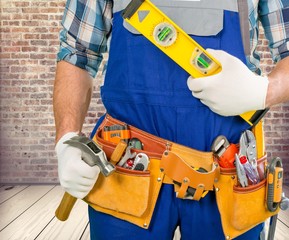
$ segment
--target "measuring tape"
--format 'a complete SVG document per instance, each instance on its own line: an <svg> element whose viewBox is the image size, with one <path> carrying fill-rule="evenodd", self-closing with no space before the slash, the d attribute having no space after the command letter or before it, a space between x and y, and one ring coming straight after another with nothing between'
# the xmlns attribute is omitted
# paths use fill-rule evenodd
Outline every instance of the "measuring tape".
<svg viewBox="0 0 289 240"><path fill-rule="evenodd" d="M173 60L194 78L209 76L219 73L222 69L220 62L213 57L167 16L148 0L132 0L124 10L122 13L124 19L157 47ZM269 109L264 110L252 111L240 115L243 119L251 125L255 125L265 114Z"/></svg>

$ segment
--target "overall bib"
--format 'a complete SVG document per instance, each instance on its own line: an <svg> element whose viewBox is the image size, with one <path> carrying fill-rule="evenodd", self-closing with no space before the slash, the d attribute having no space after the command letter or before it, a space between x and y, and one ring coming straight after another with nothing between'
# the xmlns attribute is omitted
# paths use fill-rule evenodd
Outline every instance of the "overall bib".
<svg viewBox="0 0 289 240"><path fill-rule="evenodd" d="M245 121L238 116L232 117L224 117L214 113L193 96L187 85L188 74L172 60L130 26L124 22L120 12L128 5L129 0L114 0L114 6L112 35L109 51L109 56L104 86L100 89L103 103L107 111L111 116L157 136L170 140L201 151L210 151L212 143L217 136L224 135L231 143L237 143L242 132L250 127ZM185 200L176 198L172 184L163 184L149 229L145 230L127 222L99 212L89 208L91 239L103 240L112 239L136 239L163 240L172 239L176 226L180 226L182 239L224 239L220 218L216 203L214 192L210 192L200 201ZM204 48L221 49L239 58L245 63L246 59L243 48L237 1L217 0L213 2L209 0L193 1L165 0L151 0L159 8ZM259 225L236 239L258 239L263 225Z"/></svg>

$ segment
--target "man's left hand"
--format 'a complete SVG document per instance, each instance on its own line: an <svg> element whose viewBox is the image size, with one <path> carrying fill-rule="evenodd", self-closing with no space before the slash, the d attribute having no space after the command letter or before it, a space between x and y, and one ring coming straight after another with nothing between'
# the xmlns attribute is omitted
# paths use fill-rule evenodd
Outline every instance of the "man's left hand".
<svg viewBox="0 0 289 240"><path fill-rule="evenodd" d="M195 79L191 77L188 78L187 84L194 97L199 98L201 102L209 107L213 111L224 116L228 116L239 115L246 112L254 110L264 109L268 85L268 81L267 77L259 76L250 71L244 63L237 58L221 50L208 49L208 52L220 62L222 66L222 70L220 73L210 76L202 78L197 78Z"/></svg>

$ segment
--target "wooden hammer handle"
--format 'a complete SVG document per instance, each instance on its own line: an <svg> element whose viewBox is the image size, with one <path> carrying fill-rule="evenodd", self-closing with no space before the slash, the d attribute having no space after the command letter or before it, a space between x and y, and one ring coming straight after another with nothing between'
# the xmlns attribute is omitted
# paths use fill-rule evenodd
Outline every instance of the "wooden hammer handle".
<svg viewBox="0 0 289 240"><path fill-rule="evenodd" d="M65 192L63 197L56 211L55 212L55 216L61 221L65 221L67 220L74 205L77 199L69 194L70 193Z"/></svg>
<svg viewBox="0 0 289 240"><path fill-rule="evenodd" d="M66 221L67 220L74 205L77 199L69 194L70 193L65 192L65 193L56 211L55 210L55 215L58 219L62 221ZM120 159L127 146L126 142L120 141L112 153L110 161L114 164L116 164Z"/></svg>

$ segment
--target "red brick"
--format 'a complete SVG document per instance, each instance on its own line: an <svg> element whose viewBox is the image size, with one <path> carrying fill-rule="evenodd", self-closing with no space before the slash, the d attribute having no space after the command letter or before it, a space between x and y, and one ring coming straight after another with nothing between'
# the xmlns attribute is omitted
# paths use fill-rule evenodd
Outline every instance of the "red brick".
<svg viewBox="0 0 289 240"><path fill-rule="evenodd" d="M38 2L32 2L32 7L37 7L37 8L41 7L46 8L48 7L48 2L44 1L45 2L36 1Z"/></svg>
<svg viewBox="0 0 289 240"><path fill-rule="evenodd" d="M21 11L21 9L17 8L2 8L2 12L5 13L20 13ZM1 3L2 5L2 2Z"/></svg>
<svg viewBox="0 0 289 240"><path fill-rule="evenodd" d="M40 39L40 34L24 34L24 39Z"/></svg>
<svg viewBox="0 0 289 240"><path fill-rule="evenodd" d="M16 7L29 7L30 5L30 3L28 2L15 2L12 4Z"/></svg>
<svg viewBox="0 0 289 240"><path fill-rule="evenodd" d="M31 43L31 45L42 46L47 46L48 44L49 43L45 40L32 40Z"/></svg>
<svg viewBox="0 0 289 240"><path fill-rule="evenodd" d="M29 46L29 42L27 41L20 40L18 41L12 41L12 46Z"/></svg>
<svg viewBox="0 0 289 240"><path fill-rule="evenodd" d="M19 47L14 46L15 47L3 47L3 52L18 52L22 49Z"/></svg>
<svg viewBox="0 0 289 240"><path fill-rule="evenodd" d="M12 14L11 17L11 19L18 20L29 20L29 15L19 14Z"/></svg>
<svg viewBox="0 0 289 240"><path fill-rule="evenodd" d="M34 13L39 13L40 11L40 9L38 8L22 8L22 12L25 14Z"/></svg>
<svg viewBox="0 0 289 240"><path fill-rule="evenodd" d="M21 48L22 52L38 52L38 49L40 48L36 47L23 47Z"/></svg>
<svg viewBox="0 0 289 240"><path fill-rule="evenodd" d="M51 40L58 39L58 35L56 34L41 34L41 39L48 39L50 40L53 39Z"/></svg>
<svg viewBox="0 0 289 240"><path fill-rule="evenodd" d="M38 15L34 14L31 16L33 20L48 20L48 15L46 14L36 14Z"/></svg>
<svg viewBox="0 0 289 240"><path fill-rule="evenodd" d="M30 29L27 27L19 27L17 28L13 28L11 31L14 33L21 33L21 34L26 32L30 32Z"/></svg>
<svg viewBox="0 0 289 240"><path fill-rule="evenodd" d="M31 27L35 26L39 26L39 22L37 21L22 21L22 26L27 26Z"/></svg>
<svg viewBox="0 0 289 240"><path fill-rule="evenodd" d="M0 30L0 32L4 33L8 33L11 32L11 28L7 27L1 27Z"/></svg>

